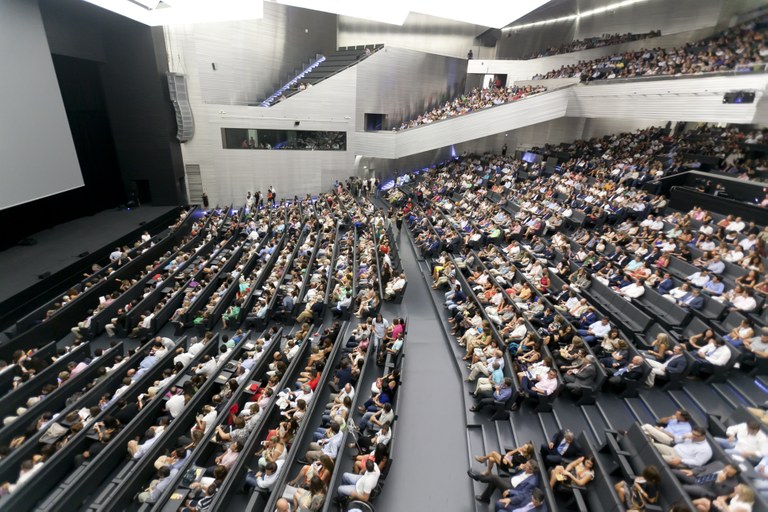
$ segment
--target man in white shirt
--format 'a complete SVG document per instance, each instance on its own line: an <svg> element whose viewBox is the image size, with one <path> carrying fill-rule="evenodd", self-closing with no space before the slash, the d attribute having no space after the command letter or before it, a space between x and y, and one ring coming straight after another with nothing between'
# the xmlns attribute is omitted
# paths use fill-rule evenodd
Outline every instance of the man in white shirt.
<svg viewBox="0 0 768 512"><path fill-rule="evenodd" d="M665 461L674 468L697 468L702 466L708 462L712 457L712 448L707 441L704 429L700 427L693 427L690 438L683 442L670 446L664 444L653 442L654 446L658 449Z"/></svg>
<svg viewBox="0 0 768 512"><path fill-rule="evenodd" d="M515 411L519 409L520 405L525 397L550 396L558 387L557 373L554 369L550 369L547 373L540 375L537 382L534 382L525 377L521 380L521 386L522 390L516 394L511 410Z"/></svg>
<svg viewBox="0 0 768 512"><path fill-rule="evenodd" d="M178 394L169 398L166 404L166 410L172 418L176 418L183 410L188 400L188 396L184 394Z"/></svg>
<svg viewBox="0 0 768 512"><path fill-rule="evenodd" d="M709 343L705 345L697 351L691 373L694 376L705 377L714 373L716 367L721 367L727 365L731 358L731 352L729 348L721 338L712 338Z"/></svg>
<svg viewBox="0 0 768 512"><path fill-rule="evenodd" d="M320 441L310 443L304 459L298 462L305 465L320 459L321 456L326 455L332 459L335 460L343 438L343 433L340 429L340 425L332 421L329 428L333 434L330 438L321 439Z"/></svg>
<svg viewBox="0 0 768 512"><path fill-rule="evenodd" d="M743 292L738 294L732 299L731 304L736 310L743 312L750 312L755 310L757 306L756 300L745 290Z"/></svg>
<svg viewBox="0 0 768 512"><path fill-rule="evenodd" d="M266 463L264 471L260 471L255 474L249 471L245 480L245 486L253 488L256 492L270 492L273 488L279 476L285 459L280 459L273 462L271 461Z"/></svg>
<svg viewBox="0 0 768 512"><path fill-rule="evenodd" d="M479 361L473 364L469 376L464 380L467 382L473 382L481 374L487 377L494 371L494 363L499 362L502 369L504 364L503 353L501 350L497 350L492 357L488 357L485 362Z"/></svg>
<svg viewBox="0 0 768 512"><path fill-rule="evenodd" d="M703 287L710 279L709 275L707 270L702 270L693 274L692 274L687 277L687 281L691 284L699 288Z"/></svg>
<svg viewBox="0 0 768 512"><path fill-rule="evenodd" d="M377 464L373 460L369 459L366 463L366 471L363 475L359 475L352 473L343 473L342 478L342 485L339 486L338 491L339 495L366 502L370 499L370 494L375 488L378 483L380 475L380 470Z"/></svg>
<svg viewBox="0 0 768 512"><path fill-rule="evenodd" d="M619 289L619 293L627 300L636 299L642 296L645 292L645 288L639 280L635 280L634 282L624 287Z"/></svg>
<svg viewBox="0 0 768 512"><path fill-rule="evenodd" d="M729 223L725 228L725 232L734 232L739 233L745 228L745 224L741 218L742 217L737 217L734 221Z"/></svg>
<svg viewBox="0 0 768 512"><path fill-rule="evenodd" d="M706 269L710 272L717 275L722 274L725 269L725 264L721 259L719 255L715 255L711 261L706 265Z"/></svg>
<svg viewBox="0 0 768 512"><path fill-rule="evenodd" d="M204 375L209 378L213 376L216 371L217 367L217 363L216 359L209 357L211 356L205 355L203 361L200 365L199 364L195 372L196 375Z"/></svg>
<svg viewBox="0 0 768 512"><path fill-rule="evenodd" d="M138 440L132 440L128 442L128 451L134 460L142 457L157 440L157 436L154 428L150 427L145 433L145 441L139 445Z"/></svg>
<svg viewBox="0 0 768 512"><path fill-rule="evenodd" d="M753 463L757 463L760 459L768 454L768 437L765 433L761 431L759 422L752 420L750 421L730 426L726 430L726 437L714 437L715 441L724 449L726 453L734 457L748 460Z"/></svg>
<svg viewBox="0 0 768 512"><path fill-rule="evenodd" d="M742 239L739 243L739 245L744 251L749 252L757 243L756 234L751 234L746 238Z"/></svg>
<svg viewBox="0 0 768 512"><path fill-rule="evenodd" d="M583 339L587 343L591 346L594 346L598 340L602 340L608 332L610 332L611 328L608 317L603 317L602 319L589 325L589 329L579 329L578 333Z"/></svg>
<svg viewBox="0 0 768 512"><path fill-rule="evenodd" d="M200 340L202 341L196 341L192 344L189 347L188 351L193 357L197 355L204 347L205 345L204 341Z"/></svg>
<svg viewBox="0 0 768 512"><path fill-rule="evenodd" d="M517 342L522 341L527 335L527 327L523 318L519 318L515 327L508 335L508 340Z"/></svg>

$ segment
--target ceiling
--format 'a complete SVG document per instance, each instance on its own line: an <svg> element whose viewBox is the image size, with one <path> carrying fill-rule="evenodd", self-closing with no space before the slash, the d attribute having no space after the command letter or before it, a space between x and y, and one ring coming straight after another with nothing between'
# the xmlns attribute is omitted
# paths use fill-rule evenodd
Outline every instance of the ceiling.
<svg viewBox="0 0 768 512"><path fill-rule="evenodd" d="M382 2L355 0L82 0L151 26L233 20L259 19L263 17L263 1L270 1L281 4L396 25L402 25L410 13L421 13L440 18L493 28L501 28L550 3L557 3L557 0L475 0L469 4L462 2L437 2L433 0L389 0Z"/></svg>

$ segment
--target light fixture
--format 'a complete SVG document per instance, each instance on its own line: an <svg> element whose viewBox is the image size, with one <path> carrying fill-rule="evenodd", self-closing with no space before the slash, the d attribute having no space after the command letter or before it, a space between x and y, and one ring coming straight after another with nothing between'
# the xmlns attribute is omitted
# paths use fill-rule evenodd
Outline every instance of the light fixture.
<svg viewBox="0 0 768 512"><path fill-rule="evenodd" d="M150 26L163 26L176 24L214 22L263 18L263 0L116 0L84 0L84 1Z"/></svg>
<svg viewBox="0 0 768 512"><path fill-rule="evenodd" d="M635 4L647 1L648 0L624 0L619 2L586 11L557 18L553 18L530 23L506 27L501 30L505 31L511 31L539 26L582 18L615 10Z"/></svg>

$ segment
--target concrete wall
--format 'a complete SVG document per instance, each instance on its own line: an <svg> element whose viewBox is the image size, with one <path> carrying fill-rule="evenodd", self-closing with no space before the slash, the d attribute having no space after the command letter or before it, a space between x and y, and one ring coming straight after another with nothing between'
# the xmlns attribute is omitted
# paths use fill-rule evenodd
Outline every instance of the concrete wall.
<svg viewBox="0 0 768 512"><path fill-rule="evenodd" d="M166 27L168 52L172 67L182 73L194 67L199 76L203 101L212 104L253 104L264 99L295 75L294 71L307 64L316 54L332 52L336 47L336 15L285 6L272 2L264 2L264 19L254 20L170 26Z"/></svg>

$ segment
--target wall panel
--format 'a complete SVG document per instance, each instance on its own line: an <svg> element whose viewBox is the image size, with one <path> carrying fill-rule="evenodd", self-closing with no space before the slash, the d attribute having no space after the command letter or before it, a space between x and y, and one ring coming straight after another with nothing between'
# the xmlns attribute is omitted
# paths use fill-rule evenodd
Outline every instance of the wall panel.
<svg viewBox="0 0 768 512"><path fill-rule="evenodd" d="M339 16L338 33L338 46L374 44L383 43L390 46L465 59L469 49L473 49L475 58L489 58L495 56L495 47L482 48L474 44L474 38L483 33L488 28L411 12L402 26L381 23L343 16Z"/></svg>
<svg viewBox="0 0 768 512"><path fill-rule="evenodd" d="M168 26L165 31L169 36L169 52L172 67L183 73L194 64L201 79L203 102L215 104L248 104L263 100L294 75L293 71L305 64L317 54L330 52L336 49L336 15L285 6L272 2L264 2L264 19L242 21Z"/></svg>
<svg viewBox="0 0 768 512"><path fill-rule="evenodd" d="M399 48L386 47L358 65L357 125L361 130L364 125L363 113L387 113L387 125L398 126L404 120L412 119L448 99L454 98L465 91L467 60L454 58Z"/></svg>

